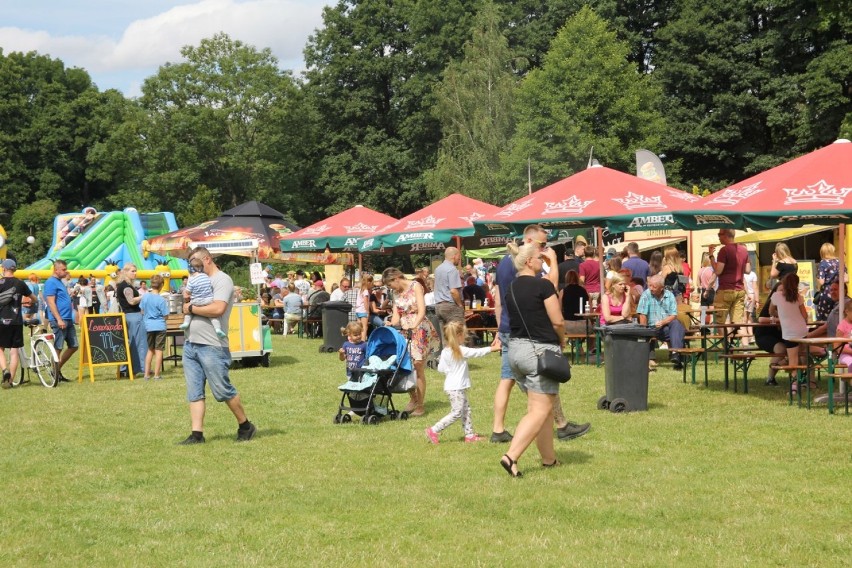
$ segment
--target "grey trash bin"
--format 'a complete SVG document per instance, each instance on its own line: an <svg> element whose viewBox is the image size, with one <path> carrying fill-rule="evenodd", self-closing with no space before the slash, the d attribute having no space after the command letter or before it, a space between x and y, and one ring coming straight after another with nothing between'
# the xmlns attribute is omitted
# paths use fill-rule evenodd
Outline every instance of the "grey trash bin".
<svg viewBox="0 0 852 568"><path fill-rule="evenodd" d="M349 322L349 314L352 308L350 303L342 301L329 301L321 304L322 308L323 344L320 348L320 352L336 352L342 347L345 339L341 331Z"/></svg>
<svg viewBox="0 0 852 568"><path fill-rule="evenodd" d="M638 411L647 410L648 402L649 351L650 347L649 343L656 335L656 328L635 324L604 326L597 328L603 335L606 394L598 400L598 409L607 409L613 412Z"/></svg>

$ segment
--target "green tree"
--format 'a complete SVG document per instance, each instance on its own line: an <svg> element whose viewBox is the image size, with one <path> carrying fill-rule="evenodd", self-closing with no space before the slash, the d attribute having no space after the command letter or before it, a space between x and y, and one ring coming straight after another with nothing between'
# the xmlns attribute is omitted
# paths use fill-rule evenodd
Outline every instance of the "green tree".
<svg viewBox="0 0 852 568"><path fill-rule="evenodd" d="M62 62L33 52L25 54L15 52L5 55L0 50L0 201L7 204L27 203L37 199L55 200L62 210L78 210L84 205L95 204L105 191L105 187L90 183L88 176L88 151L100 134L92 120L101 102L88 74L80 69L66 69Z"/></svg>
<svg viewBox="0 0 852 568"><path fill-rule="evenodd" d="M832 56L827 55L843 34L837 26L827 25L817 10L817 1L786 0L759 5L741 0L682 0L676 4L668 23L658 31L654 73L665 92L664 109L669 125L664 150L667 155L681 165L681 181L716 187L747 177L784 161L799 153L821 145L835 136L845 113L842 98L829 95L832 84L839 94L843 92L842 47Z"/></svg>
<svg viewBox="0 0 852 568"><path fill-rule="evenodd" d="M292 175L304 165L302 148L297 144L275 144L271 125L282 125L282 116L298 116L299 108L290 104L297 96L297 86L288 72L281 72L269 49L258 50L223 34L201 41L198 47L187 46L182 49L183 62L166 64L144 83L140 102L148 120L140 126L141 136L145 141L143 184L164 194L169 203L173 203L179 217L192 216L190 209L197 187L209 187L218 197L216 207L230 207L250 199L259 199L278 209L293 199L302 199L302 178Z"/></svg>
<svg viewBox="0 0 852 568"><path fill-rule="evenodd" d="M316 183L325 193L328 200L327 212L342 210L354 203L361 203L399 217L422 206L427 201L423 173L433 165L440 137L440 125L432 113L432 89L451 58L459 56L470 26L475 1L469 0L452 0L445 2L388 2L384 0L341 0L336 6L324 8L324 27L311 37L305 50L305 58L308 66L306 91L320 118L321 143L318 150L322 160Z"/></svg>
<svg viewBox="0 0 852 568"><path fill-rule="evenodd" d="M594 155L603 164L626 172L632 167L633 153L639 147L658 148L664 124L658 110L659 92L649 76L640 74L627 58L629 46L618 40L605 21L588 8L583 8L559 31L540 68L532 71L521 84L516 99L516 131L508 151L504 157L502 171L503 187L516 198L521 195L527 181L527 160L531 159L533 187L541 187L586 167L590 150L594 146Z"/></svg>
<svg viewBox="0 0 852 568"><path fill-rule="evenodd" d="M5 227L8 235L8 250L14 254L20 267L29 265L40 259L51 244L51 240L53 233L53 223L55 218L59 213L56 201L45 199L40 199L27 203L18 204L11 216L11 224ZM35 239L32 244L27 243L27 239L31 234Z"/></svg>
<svg viewBox="0 0 852 568"><path fill-rule="evenodd" d="M436 88L436 101L435 112L442 124L442 138L436 166L427 173L426 178L430 198L439 199L452 193L461 193L480 200L503 205L507 200L496 191L496 175L499 170L500 156L512 135L512 99L516 81L511 71L511 55L506 38L501 32L499 9L490 1L484 4L475 20L472 39L464 46L464 58L459 62L453 62L446 70L442 81Z"/></svg>

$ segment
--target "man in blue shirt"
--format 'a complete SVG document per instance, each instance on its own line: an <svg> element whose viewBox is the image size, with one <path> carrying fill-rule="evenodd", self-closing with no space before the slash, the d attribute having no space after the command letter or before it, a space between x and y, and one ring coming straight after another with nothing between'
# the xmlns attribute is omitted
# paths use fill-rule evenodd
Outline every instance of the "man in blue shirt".
<svg viewBox="0 0 852 568"><path fill-rule="evenodd" d="M678 312L676 300L671 292L665 289L662 276L656 275L647 279L648 288L643 292L640 298L637 309L640 324L657 327L657 339L668 342L669 348L683 348L684 344L685 328L677 319ZM679 354L670 352L670 358L676 371L682 369L682 363ZM655 360L655 351L651 348L650 355L650 362ZM649 363L652 368L656 365Z"/></svg>
<svg viewBox="0 0 852 568"><path fill-rule="evenodd" d="M68 381L61 372L63 366L78 349L79 345L74 323L71 298L63 281L68 275L68 269L65 261L57 259L53 265L53 275L45 281L43 294L47 305L46 309L48 320L55 337L54 346L59 354L59 381ZM63 352L63 347L66 342L68 346Z"/></svg>
<svg viewBox="0 0 852 568"><path fill-rule="evenodd" d="M622 263L622 269L630 269L632 278L641 278L643 282L644 287L647 288L647 284L646 280L649 272L649 264L639 256L639 249L638 244L634 242L631 242L627 244L628 259Z"/></svg>

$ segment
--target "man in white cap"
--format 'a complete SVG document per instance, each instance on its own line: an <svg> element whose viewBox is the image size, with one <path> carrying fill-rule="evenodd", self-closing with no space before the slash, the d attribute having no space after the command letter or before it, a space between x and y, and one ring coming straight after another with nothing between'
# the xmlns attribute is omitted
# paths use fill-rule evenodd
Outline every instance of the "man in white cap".
<svg viewBox="0 0 852 568"><path fill-rule="evenodd" d="M0 386L5 389L11 388L11 379L17 371L19 360L18 348L23 347L24 343L22 305L23 298L28 297L33 304L37 303L37 298L26 284L13 275L17 267L15 260L8 258L2 261L2 270L3 276L0 280L0 370L2 370L2 382ZM10 349L10 356L8 362L5 353L6 349Z"/></svg>

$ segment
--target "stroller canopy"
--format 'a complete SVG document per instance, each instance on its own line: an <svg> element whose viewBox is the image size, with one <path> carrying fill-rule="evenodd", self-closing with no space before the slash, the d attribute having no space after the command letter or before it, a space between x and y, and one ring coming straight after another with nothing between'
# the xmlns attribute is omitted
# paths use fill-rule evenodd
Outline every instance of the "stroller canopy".
<svg viewBox="0 0 852 568"><path fill-rule="evenodd" d="M392 327L385 326L374 329L367 342L366 353L366 357L368 361L371 356L376 355L384 359L392 355L396 355L397 359L397 365L400 371L411 373L413 371L413 367L408 349L407 341L399 331Z"/></svg>

